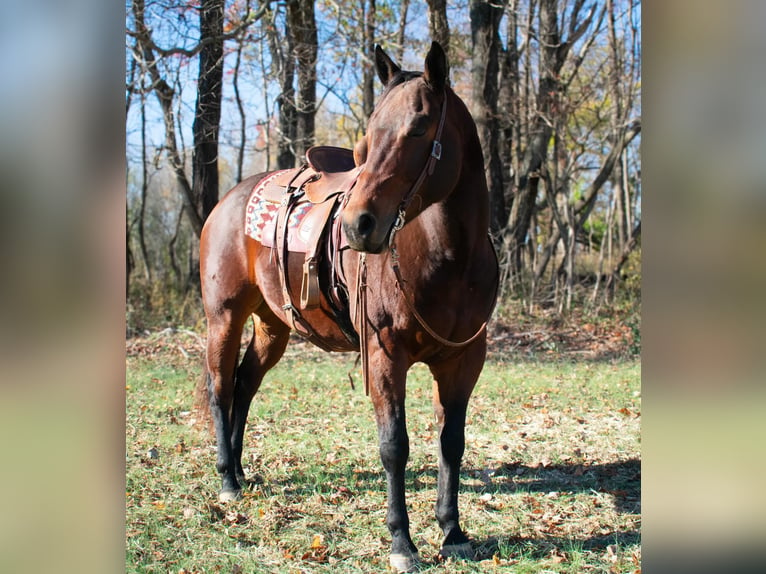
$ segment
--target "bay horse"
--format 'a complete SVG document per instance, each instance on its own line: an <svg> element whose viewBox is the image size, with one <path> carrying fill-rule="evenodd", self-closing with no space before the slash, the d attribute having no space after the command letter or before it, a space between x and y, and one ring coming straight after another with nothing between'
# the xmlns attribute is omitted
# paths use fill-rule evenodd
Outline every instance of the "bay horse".
<svg viewBox="0 0 766 574"><path fill-rule="evenodd" d="M302 311L302 320L332 350L361 352L366 387L373 404L379 439L379 452L387 481L387 525L392 537L390 563L399 572L413 571L418 565L418 551L411 538L405 500L405 468L410 450L405 418L406 374L414 362L426 363L433 375L433 406L439 430L438 484L435 514L444 535L441 550L443 556L471 557L471 546L459 523L458 492L467 405L486 357L486 323L494 307L499 279L497 260L488 234L489 202L481 148L474 121L465 105L449 86L445 51L434 41L426 57L424 72L403 71L378 45L375 51L376 71L385 87L364 134L352 152L359 173L342 210L342 231L347 245L338 255L344 273L355 333L350 338L334 319L325 292L317 308ZM206 356L206 397L217 439L217 469L222 479L220 501L239 499L244 478L241 457L248 408L266 373L278 363L288 343L291 322L283 298L282 281L271 250L243 233L244 207L255 184L270 174L259 174L238 184L222 199L206 221L200 240L200 265L202 293L208 329ZM240 339L247 319L253 316L253 335L238 366ZM300 260L285 270L293 285L300 286Z"/></svg>

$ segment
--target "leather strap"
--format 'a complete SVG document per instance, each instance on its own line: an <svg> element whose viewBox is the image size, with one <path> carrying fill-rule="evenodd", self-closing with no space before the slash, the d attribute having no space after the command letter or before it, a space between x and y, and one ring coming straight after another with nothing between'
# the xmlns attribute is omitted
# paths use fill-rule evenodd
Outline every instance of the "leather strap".
<svg viewBox="0 0 766 574"><path fill-rule="evenodd" d="M423 329L433 338L443 345L454 348L460 348L468 345L476 340L487 328L487 320L482 324L477 332L469 338L460 342L453 342L439 335L429 326L425 320L419 313L405 291L404 286L405 281L402 276L397 262L393 267L397 282L397 286L402 294L403 298L409 309Z"/></svg>
<svg viewBox="0 0 766 574"><path fill-rule="evenodd" d="M272 254L276 253L276 260L283 298L282 308L285 313L289 326L301 335L325 351L334 351L343 350L328 343L320 336L302 316L297 308L293 305L290 293L288 269L287 224L290 214L296 204L300 193L289 193L287 193L277 213L277 220L275 225L276 241Z"/></svg>
<svg viewBox="0 0 766 574"><path fill-rule="evenodd" d="M369 373L368 340L367 294L367 280L366 253L360 252L358 261L357 274L357 297L354 322L359 324L358 329L360 341L360 353L362 366L365 395L369 395L370 378Z"/></svg>

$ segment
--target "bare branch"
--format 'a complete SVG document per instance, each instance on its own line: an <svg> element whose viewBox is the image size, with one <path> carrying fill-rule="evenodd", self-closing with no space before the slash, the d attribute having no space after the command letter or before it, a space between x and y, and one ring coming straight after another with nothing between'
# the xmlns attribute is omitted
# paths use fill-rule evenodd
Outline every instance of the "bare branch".
<svg viewBox="0 0 766 574"><path fill-rule="evenodd" d="M166 57L180 55L190 58L195 56L206 46L218 41L222 38L225 41L234 39L238 37L265 14L269 11L272 0L264 0L253 14L249 12L241 22L229 32L224 33L220 36L204 38L190 49L177 47L167 48L163 48L157 45L152 37L151 30L144 25L138 26L135 31L128 29L126 31L129 36L141 41L144 46L161 57Z"/></svg>

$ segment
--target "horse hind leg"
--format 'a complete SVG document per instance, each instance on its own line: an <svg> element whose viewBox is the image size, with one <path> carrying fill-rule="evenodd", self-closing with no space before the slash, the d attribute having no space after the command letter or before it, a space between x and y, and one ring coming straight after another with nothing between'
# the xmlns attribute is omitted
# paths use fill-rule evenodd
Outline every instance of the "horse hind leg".
<svg viewBox="0 0 766 574"><path fill-rule="evenodd" d="M244 484L245 476L241 461L243 452L244 434L249 408L253 398L257 392L265 375L279 360L285 351L289 338L289 328L278 320L265 304L253 316L253 334L236 373L231 418L231 445L236 477L240 484Z"/></svg>
<svg viewBox="0 0 766 574"><path fill-rule="evenodd" d="M246 315L242 317L230 311L223 311L208 317L208 336L206 354L208 397L209 409L215 430L217 446L217 458L216 467L221 477L222 483L219 499L223 501L233 500L241 497L241 489L236 477L236 467L230 439L232 431L231 418L235 387L235 372L239 352L241 335Z"/></svg>

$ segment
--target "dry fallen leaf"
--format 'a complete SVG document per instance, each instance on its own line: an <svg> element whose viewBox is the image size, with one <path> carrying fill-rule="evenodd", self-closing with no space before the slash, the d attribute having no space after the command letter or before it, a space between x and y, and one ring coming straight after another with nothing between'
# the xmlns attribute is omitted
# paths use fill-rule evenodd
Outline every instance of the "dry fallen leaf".
<svg viewBox="0 0 766 574"><path fill-rule="evenodd" d="M314 549L318 549L322 547L323 547L323 536L318 534L316 535L315 535L312 541L311 548Z"/></svg>

